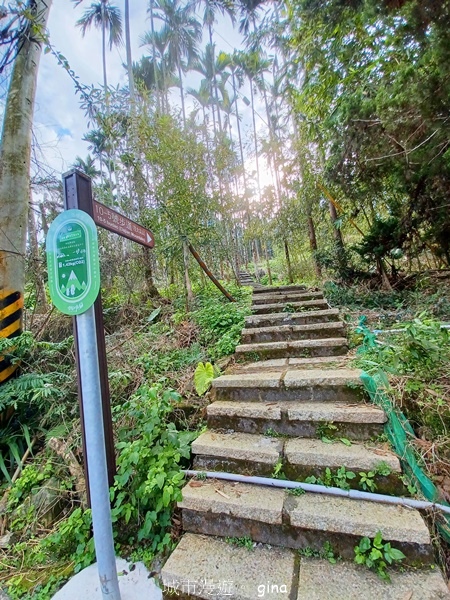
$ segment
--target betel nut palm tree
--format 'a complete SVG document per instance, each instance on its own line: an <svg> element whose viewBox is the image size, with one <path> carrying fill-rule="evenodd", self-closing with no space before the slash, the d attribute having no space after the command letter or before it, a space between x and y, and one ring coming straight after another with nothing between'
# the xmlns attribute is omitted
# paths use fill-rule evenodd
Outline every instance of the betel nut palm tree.
<svg viewBox="0 0 450 600"><path fill-rule="evenodd" d="M120 12L118 8L111 4L109 0L100 0L91 4L80 19L76 23L81 30L83 37L92 26L101 30L102 36L102 54L103 76L103 83L106 102L107 102L108 91L106 60L106 38L108 33L108 41L109 49L112 50L113 46L118 46L122 44L122 20ZM77 7L84 0L72 0Z"/></svg>

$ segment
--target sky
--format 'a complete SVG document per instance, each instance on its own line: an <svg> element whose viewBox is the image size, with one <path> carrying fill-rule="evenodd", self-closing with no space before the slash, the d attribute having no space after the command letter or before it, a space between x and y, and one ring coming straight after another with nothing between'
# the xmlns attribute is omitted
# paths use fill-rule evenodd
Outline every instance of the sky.
<svg viewBox="0 0 450 600"><path fill-rule="evenodd" d="M68 75L51 54L42 54L38 79L34 121L34 134L48 165L58 173L67 172L77 155L86 158L88 152L87 143L82 141L82 137L87 131L87 122L81 109L79 96L75 95L73 83ZM48 26L52 46L64 55L82 84L94 84L100 88L102 80L101 34L99 30L90 29L83 38L76 22L90 4L90 0L86 0L77 8L68 0L53 0ZM130 21L133 61L137 60L148 51L140 47L139 39L145 31L151 29L146 10L148 3L144 0L130 0ZM227 17L221 17L219 22L215 27L216 52L223 50L227 52L242 48L242 40L240 34L234 29ZM114 49L107 54L108 83L112 85L127 84L126 72L122 65L125 63L125 46ZM243 117L243 132L250 130L250 108L246 108ZM185 86L198 87L201 76L192 73ZM123 13L123 0L117 0L116 4ZM264 127L263 121L257 118L257 127ZM192 100L186 99L187 107L193 107ZM179 99L174 96L174 104L179 105ZM207 40L207 35L205 30L203 46ZM263 107L259 105L259 112L263 114ZM250 95L244 88L242 94ZM244 109L245 104L241 103L240 110Z"/></svg>

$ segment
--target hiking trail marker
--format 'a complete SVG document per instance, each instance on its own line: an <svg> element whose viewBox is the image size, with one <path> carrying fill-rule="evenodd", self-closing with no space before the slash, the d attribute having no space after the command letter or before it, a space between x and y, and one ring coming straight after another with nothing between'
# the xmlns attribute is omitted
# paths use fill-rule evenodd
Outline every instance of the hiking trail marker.
<svg viewBox="0 0 450 600"><path fill-rule="evenodd" d="M53 303L64 314L76 316L78 366L80 395L82 399L82 419L84 423L85 458L89 474L88 483L93 525L95 551L102 596L104 600L121 600L116 566L110 504L107 459L104 430L101 385L94 304L98 296L100 288L100 274L98 252L98 242L95 222L87 213L77 209L70 209L57 216L49 228L46 246L50 295Z"/></svg>
<svg viewBox="0 0 450 600"><path fill-rule="evenodd" d="M100 287L100 273L98 253L98 242L95 222L87 213L76 209L72 209L59 214L52 223L49 229L46 247L50 296L53 303L59 310L65 314L73 316L82 314L93 305L98 295Z"/></svg>

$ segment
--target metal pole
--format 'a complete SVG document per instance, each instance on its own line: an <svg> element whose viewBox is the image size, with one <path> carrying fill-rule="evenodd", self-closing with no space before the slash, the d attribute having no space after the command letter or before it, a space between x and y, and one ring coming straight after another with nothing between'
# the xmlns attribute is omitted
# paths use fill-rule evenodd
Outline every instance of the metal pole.
<svg viewBox="0 0 450 600"><path fill-rule="evenodd" d="M111 517L109 492L101 395L101 389L97 348L94 307L92 305L86 312L75 317L77 322L79 359L84 416L90 491L95 549L102 594L104 600L121 600L116 567Z"/></svg>

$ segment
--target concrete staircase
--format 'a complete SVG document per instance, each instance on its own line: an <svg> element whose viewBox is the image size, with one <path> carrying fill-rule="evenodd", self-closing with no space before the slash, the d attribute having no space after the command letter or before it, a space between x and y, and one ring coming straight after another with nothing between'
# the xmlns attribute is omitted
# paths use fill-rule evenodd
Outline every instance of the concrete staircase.
<svg viewBox="0 0 450 600"><path fill-rule="evenodd" d="M367 401L357 370L349 368L346 363L347 344L344 324L340 321L338 311L330 308L320 292L307 290L300 285L280 288L254 288L253 315L248 317L236 355L242 359L261 358L265 360L239 365L234 373L221 376L213 382L212 401L207 410L208 429L193 443L194 469L205 471L222 471L249 476L283 477L301 481L308 477L319 478L331 486L344 479L348 487L360 488L366 476L379 493L405 495L398 457L376 439L386 420L384 412ZM295 495L283 489L214 479L194 479L185 486L181 503L183 528L186 533L162 570L165 597L254 599L259 597L270 598L349 600L364 598L404 600L450 598L440 571L427 568L393 574L393 584L387 584L352 562L355 547L363 536L373 538L381 530L383 539L404 552L410 565L430 565L434 560L428 528L418 512L404 507L309 493ZM324 549L331 549L345 560L333 565L323 559ZM235 547L224 541L225 537L234 538Z"/></svg>
<svg viewBox="0 0 450 600"><path fill-rule="evenodd" d="M243 286L249 286L259 290L260 289L266 289L266 288L254 280L253 276L247 272L243 271L242 271L238 273L239 283Z"/></svg>

